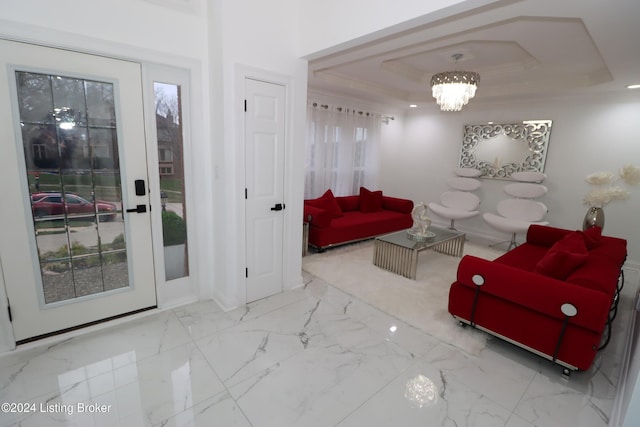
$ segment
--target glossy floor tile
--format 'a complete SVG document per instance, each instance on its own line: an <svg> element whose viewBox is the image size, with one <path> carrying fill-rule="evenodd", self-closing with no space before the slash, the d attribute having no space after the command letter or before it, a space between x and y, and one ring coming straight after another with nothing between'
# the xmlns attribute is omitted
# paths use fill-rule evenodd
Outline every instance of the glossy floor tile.
<svg viewBox="0 0 640 427"><path fill-rule="evenodd" d="M562 377L560 368L545 360L495 338L489 338L486 348L477 355L467 354L416 329L344 293L314 277L305 274L306 287L261 300L230 312L223 312L214 302L200 302L45 346L21 349L0 357L0 401L14 403L14 411L0 412L0 426L342 426L404 426L607 427L613 408L635 288L628 286L623 294L613 338L588 372L574 373L568 381Z"/></svg>

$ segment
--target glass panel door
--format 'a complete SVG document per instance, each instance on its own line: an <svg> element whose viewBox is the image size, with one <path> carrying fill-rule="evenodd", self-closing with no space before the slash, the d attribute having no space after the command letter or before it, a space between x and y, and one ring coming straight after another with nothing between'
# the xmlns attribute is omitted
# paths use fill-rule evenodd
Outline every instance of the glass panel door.
<svg viewBox="0 0 640 427"><path fill-rule="evenodd" d="M0 39L0 169L4 173L0 183L3 205L0 224L0 250L5 287L11 307L13 335L18 343L53 333L156 306L156 288L149 202L145 120L143 105L141 67L138 63Z"/></svg>
<svg viewBox="0 0 640 427"><path fill-rule="evenodd" d="M187 229L187 215L185 199L184 150L183 142L181 86L173 84L154 82L154 92L156 115L156 130L157 138L160 191L162 210L162 232L163 240L165 281L189 276L189 269Z"/></svg>
<svg viewBox="0 0 640 427"><path fill-rule="evenodd" d="M25 161L45 304L58 302L128 286L127 259L123 217L113 84L57 75L16 71L16 82Z"/></svg>

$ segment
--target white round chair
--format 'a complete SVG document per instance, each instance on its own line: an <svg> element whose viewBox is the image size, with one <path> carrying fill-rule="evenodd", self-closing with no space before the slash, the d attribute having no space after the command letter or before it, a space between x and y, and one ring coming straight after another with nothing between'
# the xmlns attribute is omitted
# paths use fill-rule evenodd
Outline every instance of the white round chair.
<svg viewBox="0 0 640 427"><path fill-rule="evenodd" d="M540 183L546 179L546 174L536 171L522 171L518 172L511 173L511 179L516 181L523 182Z"/></svg>
<svg viewBox="0 0 640 427"><path fill-rule="evenodd" d="M478 189L481 185L480 181L474 178L480 176L481 171L469 168L457 168L456 173L457 177L452 178L447 181L448 186L454 190L441 193L439 203L432 202L428 204L428 208L437 216L450 220L450 229L455 229L455 221L470 218L479 214L478 207L480 203L479 197L471 192Z"/></svg>
<svg viewBox="0 0 640 427"><path fill-rule="evenodd" d="M497 230L511 234L511 239L507 251L517 246L516 237L518 233L525 233L532 224L546 225L549 223L544 220L548 211L546 205L541 202L531 199L536 199L543 196L547 193L547 187L533 182L541 182L539 175L530 175L532 181L507 184L504 188L505 193L513 197L508 199L502 200L496 206L497 214L491 213L484 213L483 218L488 224ZM514 174L517 178L521 179L525 177Z"/></svg>

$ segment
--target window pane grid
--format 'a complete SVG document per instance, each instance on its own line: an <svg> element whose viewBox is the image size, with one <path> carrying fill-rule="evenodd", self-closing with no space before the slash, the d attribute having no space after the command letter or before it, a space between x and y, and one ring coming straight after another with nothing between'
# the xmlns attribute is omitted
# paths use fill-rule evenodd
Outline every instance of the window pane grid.
<svg viewBox="0 0 640 427"><path fill-rule="evenodd" d="M124 224L121 214L121 195L117 153L117 135L112 83L92 81L57 75L17 71L18 99L29 190L45 303L52 303L128 286L127 256L124 241ZM100 131L88 121L89 112L96 104L114 113L107 122L99 123ZM102 138L113 148L103 151L105 162L95 162L92 148ZM100 93L107 96L87 95L96 85L102 88ZM104 179L105 175L111 175L111 179Z"/></svg>

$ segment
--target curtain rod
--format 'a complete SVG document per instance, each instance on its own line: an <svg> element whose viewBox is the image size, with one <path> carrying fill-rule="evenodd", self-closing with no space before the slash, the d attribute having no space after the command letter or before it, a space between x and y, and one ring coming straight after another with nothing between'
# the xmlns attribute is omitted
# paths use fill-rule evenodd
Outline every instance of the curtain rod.
<svg viewBox="0 0 640 427"><path fill-rule="evenodd" d="M320 108L326 110L332 109L340 113L344 112L345 113L352 113L357 114L363 116L370 116L374 114L374 113L366 111L358 110L349 107L335 106L331 106L327 104L321 104L314 102L310 105L315 108Z"/></svg>
<svg viewBox="0 0 640 427"><path fill-rule="evenodd" d="M341 114L343 112L348 113L352 113L357 114L363 116L371 116L376 113L366 111L358 110L353 108L338 106L332 106L328 104L322 104L317 102L313 102L309 104L314 108L320 108L324 110L328 110L333 109ZM395 116L387 116L381 115L381 120L386 124L388 124L389 120L395 120Z"/></svg>

